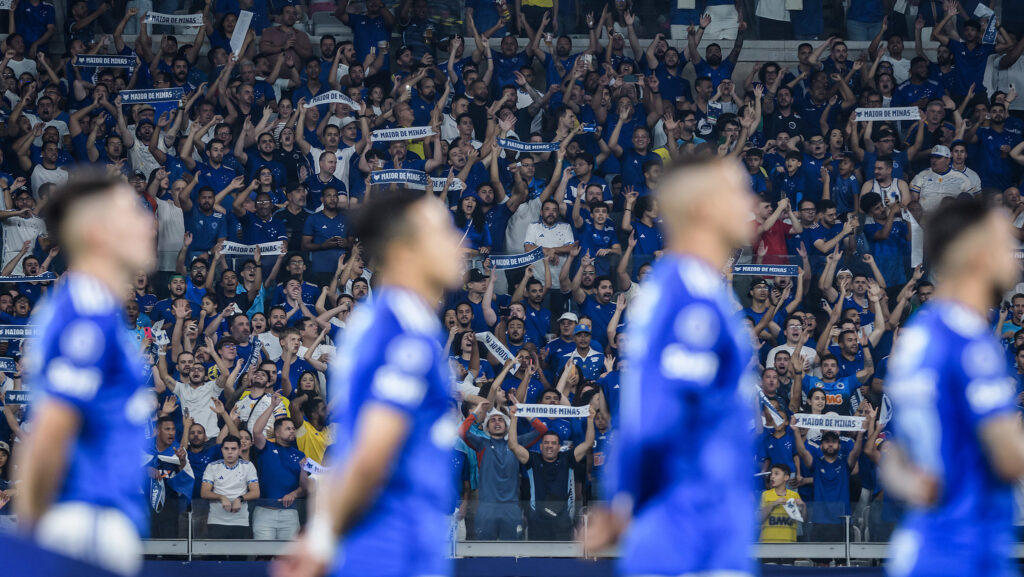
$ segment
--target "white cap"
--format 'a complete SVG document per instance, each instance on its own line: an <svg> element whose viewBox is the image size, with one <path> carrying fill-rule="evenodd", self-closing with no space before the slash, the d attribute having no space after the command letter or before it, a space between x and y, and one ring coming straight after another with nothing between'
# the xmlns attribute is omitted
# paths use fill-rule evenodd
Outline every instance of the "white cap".
<svg viewBox="0 0 1024 577"><path fill-rule="evenodd" d="M943 145L936 145L931 149L930 156L935 157L951 158L951 152L949 148Z"/></svg>
<svg viewBox="0 0 1024 577"><path fill-rule="evenodd" d="M558 322L565 320L569 320L574 323L578 323L578 317L575 313L569 312L565 312L559 317Z"/></svg>

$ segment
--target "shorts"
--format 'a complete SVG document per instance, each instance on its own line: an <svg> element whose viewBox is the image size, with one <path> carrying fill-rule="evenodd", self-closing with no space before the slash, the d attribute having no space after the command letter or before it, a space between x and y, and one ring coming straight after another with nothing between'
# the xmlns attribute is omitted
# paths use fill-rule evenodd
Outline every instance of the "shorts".
<svg viewBox="0 0 1024 577"><path fill-rule="evenodd" d="M80 502L67 502L54 505L40 520L35 531L35 540L42 547L121 575L136 575L142 566L142 544L136 528L124 514L117 510Z"/></svg>
<svg viewBox="0 0 1024 577"><path fill-rule="evenodd" d="M365 577L369 575L376 577L443 577L452 575L454 567L450 558L452 550L449 538L451 531L449 515L420 512L407 514L393 513L368 517L340 543L334 567L328 574L332 577Z"/></svg>

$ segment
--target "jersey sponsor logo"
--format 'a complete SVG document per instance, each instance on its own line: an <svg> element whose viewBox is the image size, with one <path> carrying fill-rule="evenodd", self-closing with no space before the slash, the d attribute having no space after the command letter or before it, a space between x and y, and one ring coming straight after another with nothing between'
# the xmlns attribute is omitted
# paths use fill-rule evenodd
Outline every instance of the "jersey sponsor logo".
<svg viewBox="0 0 1024 577"><path fill-rule="evenodd" d="M843 404L843 399L842 395L838 394L826 394L826 405L839 405Z"/></svg>
<svg viewBox="0 0 1024 577"><path fill-rule="evenodd" d="M709 385L714 378L719 367L719 358L712 352L703 352L693 351L679 344L671 344L664 348L661 357L660 368L663 375L667 378L692 381L702 385Z"/></svg>
<svg viewBox="0 0 1024 577"><path fill-rule="evenodd" d="M1009 403L1014 395L1014 381L1007 379L989 379L985 380L975 380L968 383L965 392L968 402L976 413L984 413L1000 407Z"/></svg>
<svg viewBox="0 0 1024 577"><path fill-rule="evenodd" d="M52 360L47 368L46 375L52 389L57 392L84 400L93 399L102 381L102 375L99 369L95 367L77 367L62 356Z"/></svg>
<svg viewBox="0 0 1024 577"><path fill-rule="evenodd" d="M401 373L390 367L385 366L375 371L372 387L374 393L384 400L388 400L403 405L416 405L426 393L427 383L421 378Z"/></svg>
<svg viewBox="0 0 1024 577"><path fill-rule="evenodd" d="M442 417L430 428L430 437L432 442L438 447L444 449L448 449L452 447L457 437L458 425L453 419L446 417Z"/></svg>

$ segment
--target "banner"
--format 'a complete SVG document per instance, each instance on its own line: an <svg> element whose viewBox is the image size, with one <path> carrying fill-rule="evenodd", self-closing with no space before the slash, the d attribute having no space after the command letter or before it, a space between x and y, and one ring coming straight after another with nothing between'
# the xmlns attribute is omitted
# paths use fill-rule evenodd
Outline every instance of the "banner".
<svg viewBox="0 0 1024 577"><path fill-rule="evenodd" d="M375 141L415 140L432 136L435 134L433 130L430 126L424 126L420 127L412 127L404 128L384 129L373 131L372 138Z"/></svg>
<svg viewBox="0 0 1024 577"><path fill-rule="evenodd" d="M361 106L356 102L340 91L333 90L314 97L305 103L304 108L308 109L315 106L323 104L339 102L347 104L351 108L357 111L361 111Z"/></svg>
<svg viewBox="0 0 1024 577"><path fill-rule="evenodd" d="M880 120L918 120L920 117L920 109L916 107L902 107L898 108L856 108L856 122Z"/></svg>
<svg viewBox="0 0 1024 577"><path fill-rule="evenodd" d="M12 0L0 0L0 10L11 10Z"/></svg>
<svg viewBox="0 0 1024 577"><path fill-rule="evenodd" d="M303 464L303 469L311 475L321 475L327 473L328 469L322 465L311 458L307 457Z"/></svg>
<svg viewBox="0 0 1024 577"><path fill-rule="evenodd" d="M426 188L428 184L428 176L424 172L415 170L405 169L389 169L371 172L370 185L387 184L403 184Z"/></svg>
<svg viewBox="0 0 1024 577"><path fill-rule="evenodd" d="M527 418L585 418L589 416L589 406L544 405L542 404L517 404L517 416Z"/></svg>
<svg viewBox="0 0 1024 577"><path fill-rule="evenodd" d="M740 275L767 276L789 276L794 277L799 275L799 265L778 265L756 264L737 264L733 266L733 275Z"/></svg>
<svg viewBox="0 0 1024 577"><path fill-rule="evenodd" d="M864 417L844 416L840 416L833 413L822 415L796 414L796 426L807 429L815 428L830 431L852 431L854 432L863 430Z"/></svg>
<svg viewBox="0 0 1024 577"><path fill-rule="evenodd" d="M241 10L238 16L235 27L230 40L230 44L231 52L236 55L240 55L243 43L250 27L253 14L251 11Z"/></svg>
<svg viewBox="0 0 1024 577"><path fill-rule="evenodd" d="M10 372L16 372L16 360L12 358L8 357L0 357L0 371L5 373Z"/></svg>
<svg viewBox="0 0 1024 577"><path fill-rule="evenodd" d="M8 405L22 405L29 404L30 400L30 391L26 390L12 390L6 392L4 396L4 403Z"/></svg>
<svg viewBox="0 0 1024 577"><path fill-rule="evenodd" d="M142 103L150 103L174 101L180 100L184 95L184 87L173 87L175 88L144 90L125 90L118 92L122 100L122 104L128 105Z"/></svg>
<svg viewBox="0 0 1024 577"><path fill-rule="evenodd" d="M799 522L803 522L804 520L797 504L795 498L789 498L783 506L787 514L790 518Z"/></svg>
<svg viewBox="0 0 1024 577"><path fill-rule="evenodd" d="M487 349L498 361L498 365L504 365L505 361L511 360L514 362L510 373L516 373L521 365L516 360L516 356L498 339L490 331L484 332L476 333L476 340L484 344Z"/></svg>
<svg viewBox="0 0 1024 577"><path fill-rule="evenodd" d="M497 138L499 148L520 152L544 152L557 151L561 143L553 142L542 142L538 143L532 142L523 142L511 139Z"/></svg>
<svg viewBox="0 0 1024 577"><path fill-rule="evenodd" d="M431 177L432 186L434 192L440 192L444 191L448 178L446 177ZM450 191L462 191L465 187L465 183L456 177L452 177L452 182L448 189Z"/></svg>
<svg viewBox="0 0 1024 577"><path fill-rule="evenodd" d="M758 385L757 390L761 406L767 409L776 427L786 422L785 417L772 405L762 389Z"/></svg>
<svg viewBox="0 0 1024 577"><path fill-rule="evenodd" d="M246 245L229 241L225 241L222 246L221 254L227 256L249 256L254 255L257 245L260 249L262 256L271 256L284 254L284 246L287 241L278 241L263 243L256 245Z"/></svg>
<svg viewBox="0 0 1024 577"><path fill-rule="evenodd" d="M144 23L159 24L194 26L200 26L204 24L203 13L177 15L179 14L165 14L153 12L147 12Z"/></svg>
<svg viewBox="0 0 1024 577"><path fill-rule="evenodd" d="M521 268L540 261L545 257L541 247L538 247L530 252L516 255L490 255L489 257L491 262L492 268L499 270L504 270Z"/></svg>
<svg viewBox="0 0 1024 577"><path fill-rule="evenodd" d="M37 337L41 332L41 328L33 325L0 325L0 340L12 340Z"/></svg>
<svg viewBox="0 0 1024 577"><path fill-rule="evenodd" d="M54 272L48 271L40 275L30 276L0 276L0 283L40 282L52 282L57 279L57 275Z"/></svg>
<svg viewBox="0 0 1024 577"><path fill-rule="evenodd" d="M134 68L137 64L137 60L135 56L110 55L88 55L82 54L74 58L73 65L77 67L96 67L119 68Z"/></svg>

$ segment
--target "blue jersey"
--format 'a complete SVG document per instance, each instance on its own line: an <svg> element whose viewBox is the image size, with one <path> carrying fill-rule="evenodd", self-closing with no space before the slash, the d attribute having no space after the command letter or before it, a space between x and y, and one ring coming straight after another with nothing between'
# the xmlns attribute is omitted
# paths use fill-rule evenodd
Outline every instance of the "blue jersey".
<svg viewBox="0 0 1024 577"><path fill-rule="evenodd" d="M330 462L343 463L349 453L362 410L371 406L384 406L405 416L410 431L398 452L385 485L380 490L375 501L345 539L345 551L333 569L332 576L361 576L452 575L452 567L448 557L448 519L455 502L449 469L458 425L449 412L451 378L440 340L442 327L434 310L417 296L401 289L390 287L378 291L372 305L360 309L350 320L339 350L346 352L338 370L332 374L332 389L338 395L332 420L338 424L337 442L329 448Z"/></svg>
<svg viewBox="0 0 1024 577"><path fill-rule="evenodd" d="M754 390L750 337L735 318L729 292L718 270L697 259L672 255L656 264L633 306L627 353L630 369L622 387L620 425L606 472L609 496L632 503L632 525L621 547L620 573L662 575L727 571L753 574L755 569L751 561L755 506L750 482L750 455L754 454L752 404L741 400L741 389Z"/></svg>
<svg viewBox="0 0 1024 577"><path fill-rule="evenodd" d="M886 387L896 414L896 439L914 465L937 477L942 491L937 505L910 510L899 533L892 538L890 569L902 568L904 575L964 575L989 576L1016 575L1016 569L1009 563L1014 541L1014 505L1013 484L996 477L977 433L989 420L1013 414L1015 390L1001 357L1000 347L986 320L958 304L934 299L919 311L901 333L893 353Z"/></svg>
<svg viewBox="0 0 1024 577"><path fill-rule="evenodd" d="M75 411L83 423L68 450L67 472L57 491L56 503L81 502L121 511L131 520L140 534L148 533L148 507L141 492L146 476L140 460L148 449L146 434L152 411L153 396L146 387L145 371L135 342L130 335L122 311L123 295L115 295L93 277L72 273L63 287L57 288L33 317L33 323L41 328L41 335L31 348L32 366L29 388L39 393L32 403L56 402Z"/></svg>

